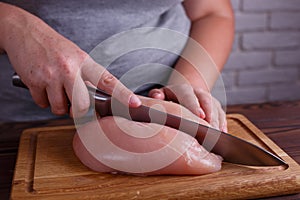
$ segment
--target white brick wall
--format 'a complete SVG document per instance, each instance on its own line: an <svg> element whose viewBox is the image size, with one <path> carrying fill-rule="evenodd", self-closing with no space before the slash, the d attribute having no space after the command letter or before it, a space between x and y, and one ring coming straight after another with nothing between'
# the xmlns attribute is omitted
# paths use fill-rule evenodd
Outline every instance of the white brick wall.
<svg viewBox="0 0 300 200"><path fill-rule="evenodd" d="M222 77L225 85L227 102L227 105L247 103L255 103L271 101L296 100L300 100L300 0L231 0L235 12L236 22L235 32L236 30L235 40L230 57L222 73ZM216 88L221 87L218 83Z"/></svg>

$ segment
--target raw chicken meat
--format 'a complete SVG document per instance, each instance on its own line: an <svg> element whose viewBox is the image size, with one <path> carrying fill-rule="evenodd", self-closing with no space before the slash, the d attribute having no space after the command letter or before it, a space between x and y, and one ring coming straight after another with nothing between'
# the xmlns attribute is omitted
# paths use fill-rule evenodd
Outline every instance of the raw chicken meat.
<svg viewBox="0 0 300 200"><path fill-rule="evenodd" d="M141 175L171 174L182 175L197 175L215 172L221 169L222 159L221 157L205 150L192 136L172 128L153 123L146 123L131 121L124 118L114 116L109 116L88 123L78 128L73 141L73 148L75 153L82 163L91 169L99 172L126 173ZM191 112L178 104L170 102L142 97L142 101L144 105L155 107L157 109L168 112L172 114L179 115L202 124L209 125L205 121L192 114Z"/></svg>

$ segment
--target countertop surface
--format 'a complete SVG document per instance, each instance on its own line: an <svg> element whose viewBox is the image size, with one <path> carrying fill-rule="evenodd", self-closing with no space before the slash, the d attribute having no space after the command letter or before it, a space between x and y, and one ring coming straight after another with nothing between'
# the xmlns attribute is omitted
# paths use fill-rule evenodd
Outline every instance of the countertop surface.
<svg viewBox="0 0 300 200"><path fill-rule="evenodd" d="M238 113L245 116L255 125L261 130L298 163L300 163L300 101L293 101L291 102L281 102L257 104L241 105L227 107L227 113ZM38 121L30 122L8 123L0 124L0 167L0 199L9 199L11 184L17 155L20 136L23 130L28 128L37 127L68 125L72 125L73 121L70 119L63 119L65 120L60 120ZM282 196L267 198L265 199L278 199L282 200L293 199L300 199L300 194L295 194L293 195Z"/></svg>

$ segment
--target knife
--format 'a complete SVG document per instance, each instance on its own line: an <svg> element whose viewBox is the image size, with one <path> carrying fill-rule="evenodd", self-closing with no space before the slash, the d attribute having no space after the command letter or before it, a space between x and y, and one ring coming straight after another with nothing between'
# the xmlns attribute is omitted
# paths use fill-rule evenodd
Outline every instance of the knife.
<svg viewBox="0 0 300 200"><path fill-rule="evenodd" d="M249 142L229 134L207 126L195 122L172 114L163 112L153 108L142 105L136 108L129 108L113 98L107 93L99 89L87 86L89 93L95 101L95 110L99 113L101 117L114 115L123 117L134 121L145 122L150 122L168 126L186 133L196 138L199 143L206 149L223 157L224 161L227 162L241 165L256 166L281 166L288 167L288 164L278 156L264 149ZM13 85L20 87L27 88L18 75L14 74L13 77Z"/></svg>

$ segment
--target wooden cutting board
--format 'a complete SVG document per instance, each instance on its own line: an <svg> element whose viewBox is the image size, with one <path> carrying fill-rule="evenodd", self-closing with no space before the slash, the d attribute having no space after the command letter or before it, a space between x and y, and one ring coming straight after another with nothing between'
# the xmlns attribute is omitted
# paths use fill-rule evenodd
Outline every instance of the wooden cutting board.
<svg viewBox="0 0 300 200"><path fill-rule="evenodd" d="M52 199L56 200L61 199L166 199L245 199L287 194L300 192L300 166L273 142L242 115L234 114L228 115L229 133L247 140L260 146L278 155L289 164L289 168L285 169L270 167L257 168L224 163L221 171L211 174L199 176L154 176L142 177L126 175L118 175L93 172L81 164L72 151L72 140L75 130L73 126L50 127L29 129L24 131L21 138L17 162L13 181L11 199Z"/></svg>

